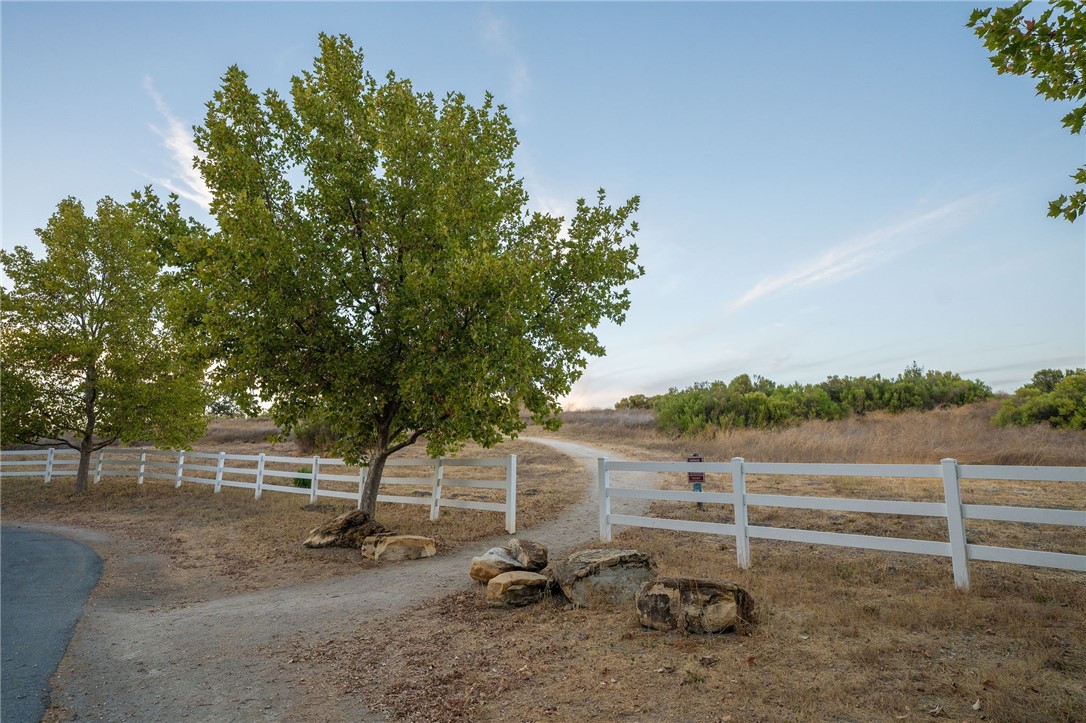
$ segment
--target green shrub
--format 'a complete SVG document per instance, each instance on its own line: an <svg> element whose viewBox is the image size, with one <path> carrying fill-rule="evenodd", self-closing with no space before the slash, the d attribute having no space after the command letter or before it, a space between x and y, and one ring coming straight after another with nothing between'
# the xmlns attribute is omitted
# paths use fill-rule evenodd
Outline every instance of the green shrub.
<svg viewBox="0 0 1086 723"><path fill-rule="evenodd" d="M1012 397L1003 401L999 410L993 418L993 423L1003 426L1010 424L1025 426L1044 422L1055 428L1074 429L1086 429L1086 369L1068 370L1064 373L1059 370L1045 369L1035 373L1031 382L1018 389Z"/></svg>
<svg viewBox="0 0 1086 723"><path fill-rule="evenodd" d="M293 477L293 483L295 487L308 489L311 488L311 479L304 477ZM303 466L295 470L299 473L306 474L311 474L312 470L311 466Z"/></svg>
<svg viewBox="0 0 1086 723"><path fill-rule="evenodd" d="M292 431L296 450L301 455L326 454L340 437L325 422L301 422L294 427Z"/></svg>

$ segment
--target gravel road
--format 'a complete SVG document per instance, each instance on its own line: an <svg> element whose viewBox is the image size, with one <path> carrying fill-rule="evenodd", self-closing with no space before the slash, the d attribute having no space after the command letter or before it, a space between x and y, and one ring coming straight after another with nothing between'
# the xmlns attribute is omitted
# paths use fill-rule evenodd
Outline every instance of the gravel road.
<svg viewBox="0 0 1086 723"><path fill-rule="evenodd" d="M258 721L373 720L363 711L337 711L333 702L319 696L319 687L285 679L275 654L301 641L310 644L349 635L362 621L400 613L433 598L477 586L467 576L470 558L509 540L507 536L479 542L452 553L403 564L385 566L333 580L243 594L162 610L160 601L142 596L134 584L130 594L96 589L54 679L54 703L82 720L125 721ZM582 499L555 522L524 532L523 537L544 543L555 558L574 545L598 539L598 508L596 504L596 459L601 456L618 457L602 449L549 438L523 438L553 448L580 461L586 470ZM106 565L133 566L133 577L150 562L105 554ZM77 529L52 526L48 529L94 544L94 538ZM648 486L652 475L623 480L624 485Z"/></svg>

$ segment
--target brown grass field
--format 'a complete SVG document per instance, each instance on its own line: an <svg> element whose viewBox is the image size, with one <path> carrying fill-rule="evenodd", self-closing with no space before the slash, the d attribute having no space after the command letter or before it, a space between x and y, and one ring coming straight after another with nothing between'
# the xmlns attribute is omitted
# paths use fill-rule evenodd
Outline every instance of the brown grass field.
<svg viewBox="0 0 1086 723"><path fill-rule="evenodd" d="M299 646L282 664L284 675L303 673L346 711L373 707L393 719L412 721L612 721L882 721L907 720L1086 721L1086 574L996 563L971 563L972 591L955 590L949 559L754 540L750 570L739 570L731 538L617 527L613 546L651 552L662 574L734 580L758 600L759 623L750 635L685 636L642 629L629 606L570 610L560 597L513 611L486 608L482 586L427 602L421 608L312 647ZM210 489L105 481L83 499L72 498L60 483L50 488L4 479L3 519L51 521L106 530L168 555L178 580L219 579L201 595L328 577L360 569L356 551L307 551L296 542L325 515L302 511L305 498L268 494L257 503L241 489L212 496ZM774 431L740 430L692 440L659 436L644 413L592 412L567 414L559 437L599 445L630 459L679 460L695 450L710 460L936 463L946 456L965 464L1084 465L1086 433L993 427L988 424L993 404L919 414L871 415ZM518 453L519 523L523 528L557 515L582 473L571 460L523 442L509 442L494 453ZM945 522L915 517L755 509L751 523L928 539L945 539ZM752 492L929 500L942 498L938 480L793 479L747 479ZM430 531L425 507L387 505L379 511L383 522L404 532L436 535L444 550L501 533L501 515L455 510ZM975 482L963 483L964 501L1086 509L1086 490L1073 484ZM1080 528L1004 523L969 524L969 541L1086 554L1086 536ZM221 425L200 446L207 449L272 451L262 438ZM730 521L727 507L655 502L654 515ZM662 487L687 488L681 476L662 476ZM721 489L726 481L709 476L704 489Z"/></svg>
<svg viewBox="0 0 1086 723"><path fill-rule="evenodd" d="M662 574L733 580L752 592L759 602L760 622L751 635L685 636L643 629L629 606L569 610L562 598L514 611L487 609L481 585L474 595L451 595L399 619L400 625L362 626L355 636L303 652L302 659L341 683L329 693L350 698L378 695L382 711L396 719L416 721L630 720L635 721L870 721L917 720L1086 721L1086 577L1078 573L991 563L971 563L972 592L956 591L948 559L754 540L750 570L739 570L731 538L618 527L613 546L652 553ZM989 426L993 404L924 414L876 415L773 431L739 431L691 441L655 434L648 414L635 412L569 412L559 436L615 449L628 459L680 460L694 450L713 460L801 461L933 463L950 456L963 463L1080 465L1086 462L1086 435L1043 428L1002 429ZM945 540L945 524L923 518L761 509L752 514L752 523ZM828 496L940 499L939 481L748 479L751 491ZM1086 509L1086 491L1069 484L976 482L962 484L966 501ZM1086 554L1086 537L1081 529L1005 523L970 524L970 541ZM654 515L727 521L727 509L655 502ZM664 487L685 488L685 479L662 479Z"/></svg>

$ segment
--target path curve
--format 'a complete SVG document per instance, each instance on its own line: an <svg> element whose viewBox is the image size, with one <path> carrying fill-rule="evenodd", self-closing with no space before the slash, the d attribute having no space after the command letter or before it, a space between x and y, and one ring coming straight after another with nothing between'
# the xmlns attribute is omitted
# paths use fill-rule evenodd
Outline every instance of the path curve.
<svg viewBox="0 0 1086 723"><path fill-rule="evenodd" d="M62 659L85 603L101 574L102 560L92 549L83 544L58 535L18 526L3 526L0 530L0 547L2 551L2 571L0 575L0 629L2 633L0 675L0 719L15 722L40 720L49 704L50 688L48 681Z"/></svg>
<svg viewBox="0 0 1086 723"><path fill-rule="evenodd" d="M55 680L54 701L83 720L134 721L312 721L312 689L300 683L285 681L272 654L300 641L311 644L350 634L362 621L401 613L434 597L474 588L467 574L471 557L508 541L508 535L463 546L460 550L407 564L384 566L336 579L231 596L162 611L123 609L103 595L93 595ZM549 446L581 462L587 476L582 498L557 520L524 532L525 537L545 544L555 558L575 545L598 539L597 458L614 454L594 447L550 438L521 438L526 441ZM647 487L651 474L625 483ZM350 711L350 720L366 720L359 711Z"/></svg>

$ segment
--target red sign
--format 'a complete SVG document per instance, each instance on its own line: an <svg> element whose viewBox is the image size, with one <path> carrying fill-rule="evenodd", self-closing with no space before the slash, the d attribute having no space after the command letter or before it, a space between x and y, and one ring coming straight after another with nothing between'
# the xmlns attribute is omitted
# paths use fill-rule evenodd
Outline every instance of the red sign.
<svg viewBox="0 0 1086 723"><path fill-rule="evenodd" d="M704 473L698 472L688 472L688 483L704 483ZM686 459L687 463L699 463L704 461L701 456L697 454L693 454Z"/></svg>

